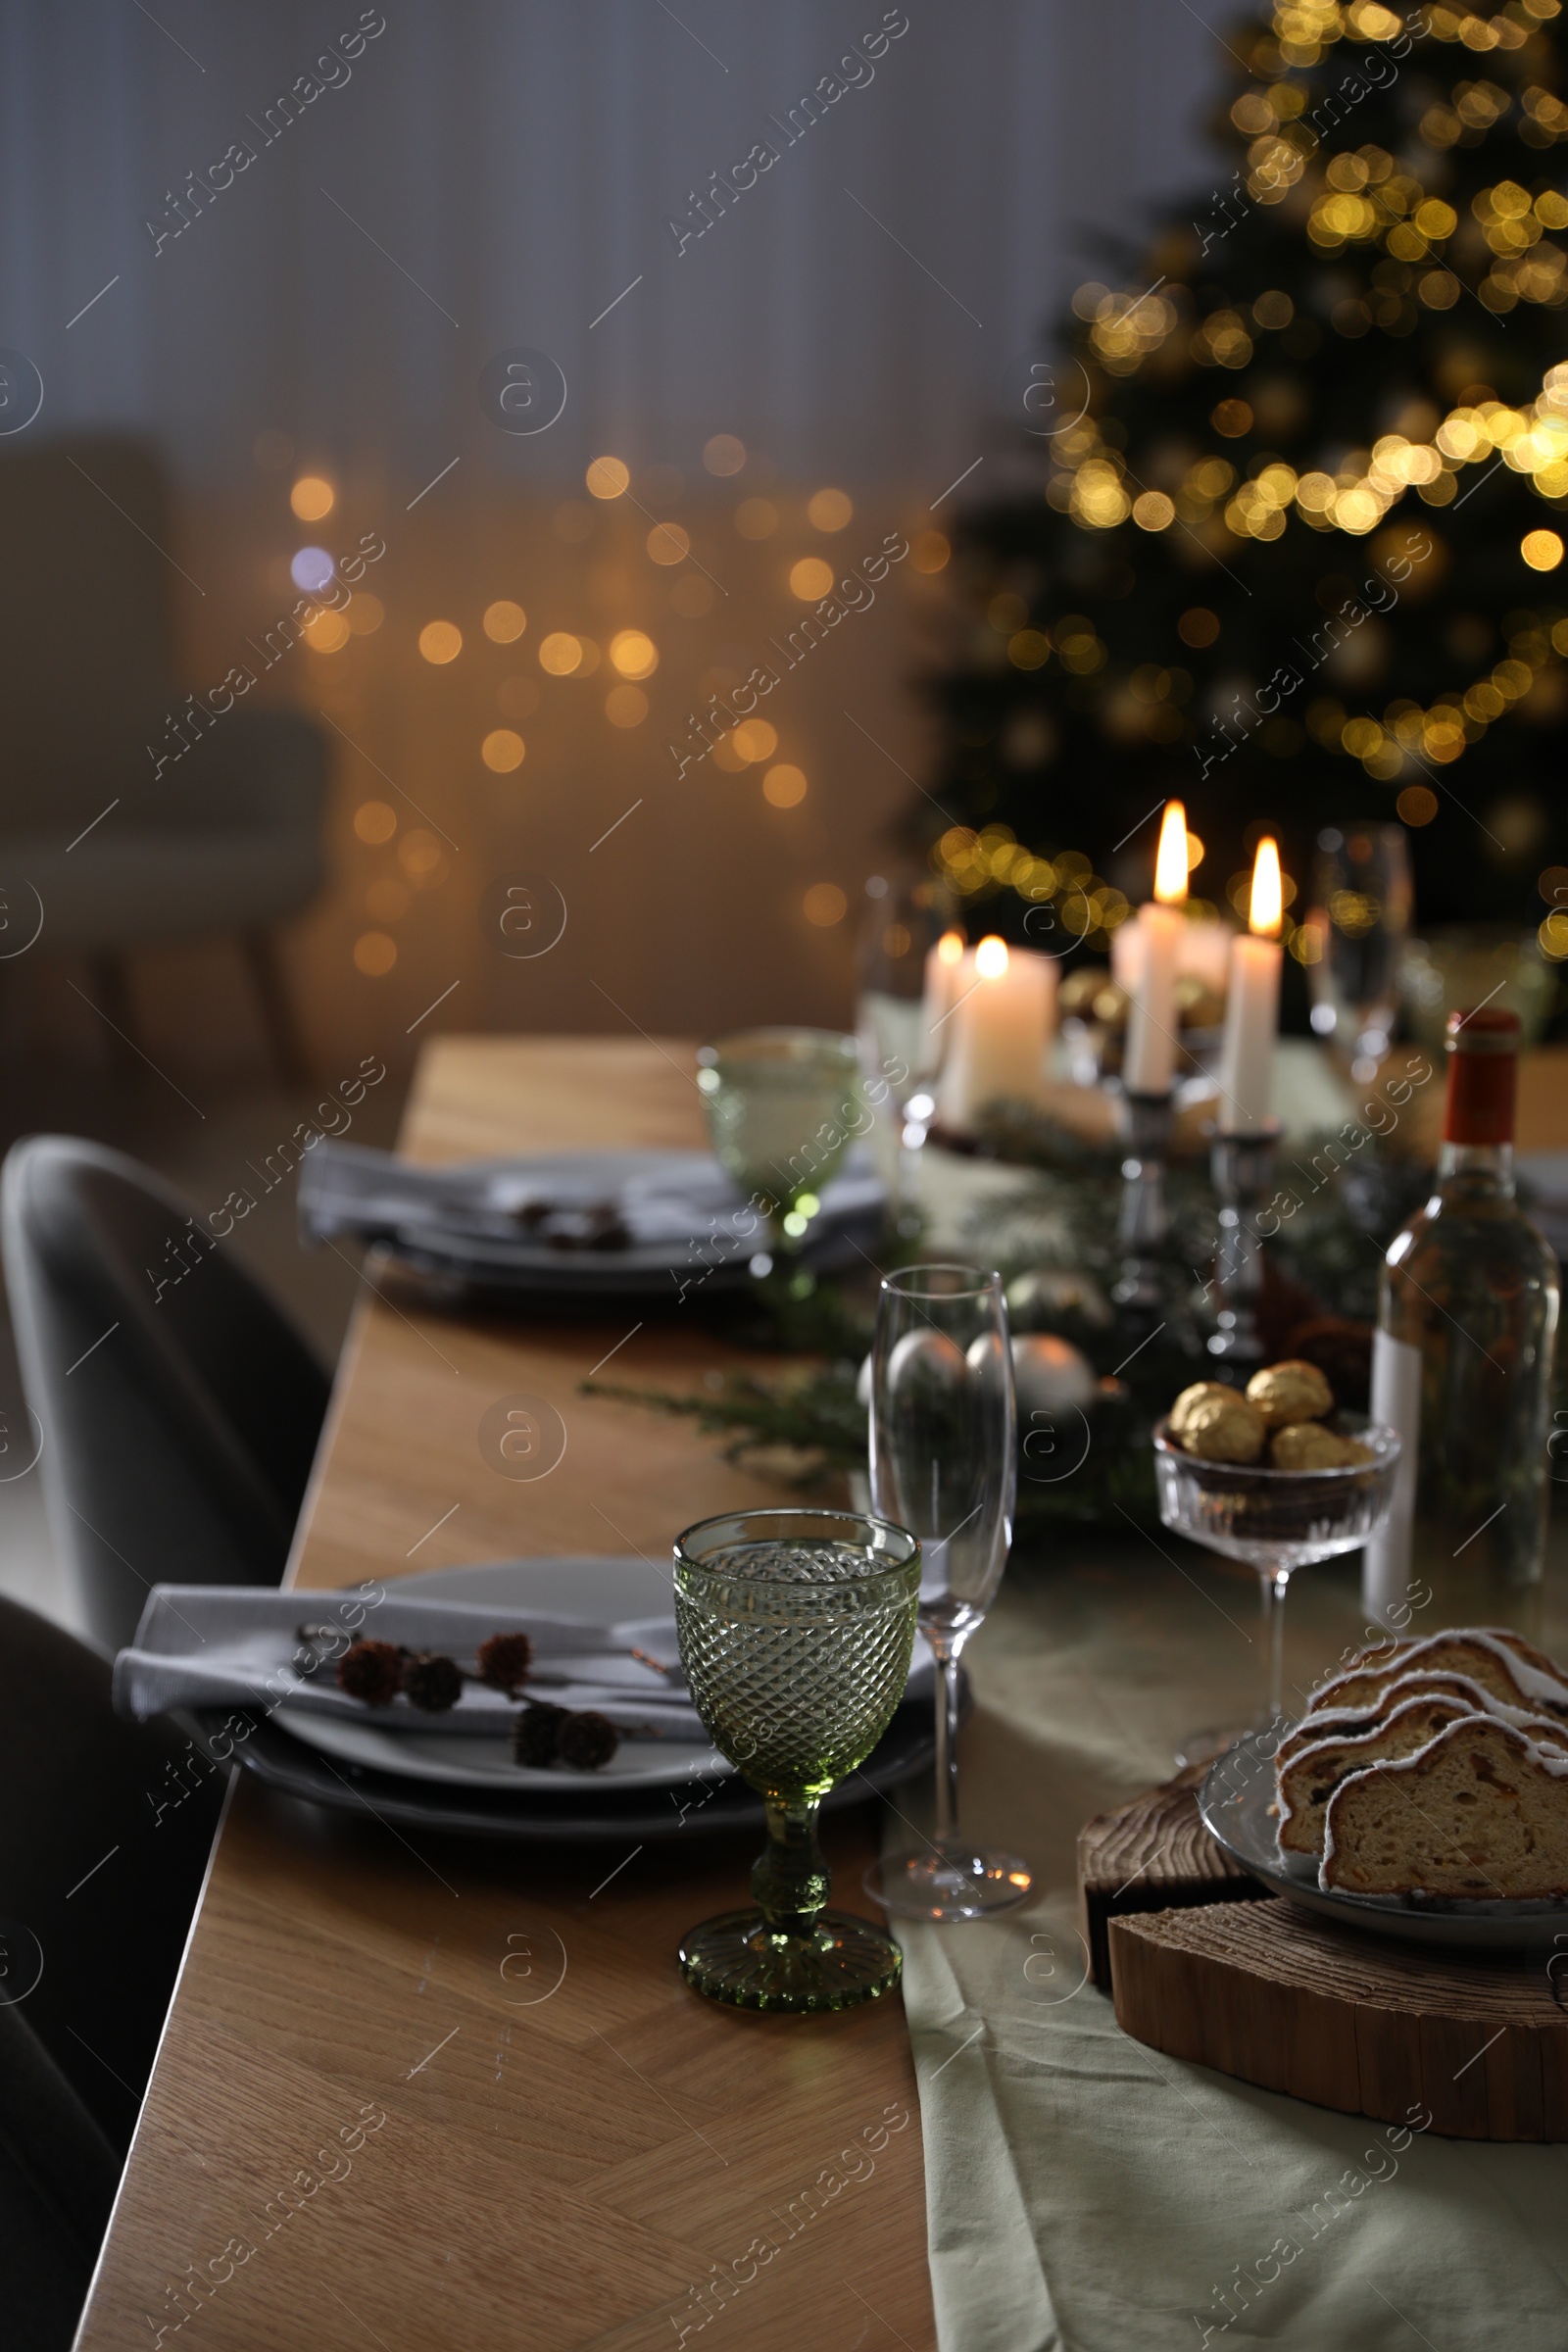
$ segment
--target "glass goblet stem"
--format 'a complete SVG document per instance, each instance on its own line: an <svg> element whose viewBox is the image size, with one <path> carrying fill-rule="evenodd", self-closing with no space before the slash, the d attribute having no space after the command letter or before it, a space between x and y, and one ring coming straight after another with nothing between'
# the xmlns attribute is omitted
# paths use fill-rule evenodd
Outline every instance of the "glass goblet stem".
<svg viewBox="0 0 1568 2352"><path fill-rule="evenodd" d="M752 1890L771 1934L799 1936L808 1935L829 1894L830 1877L815 1837L818 1800L764 1799L769 1841L752 1872Z"/></svg>
<svg viewBox="0 0 1568 2352"><path fill-rule="evenodd" d="M958 1777L957 1739L959 1699L958 1683L958 1657L956 1649L933 1639L927 1628L927 1638L939 1666L934 1690L936 1749L935 1784L935 1842L945 1848L956 1840L958 1813Z"/></svg>
<svg viewBox="0 0 1568 2352"><path fill-rule="evenodd" d="M1266 1708L1259 1729L1267 1729L1282 1718L1284 1697L1284 1621L1290 1570L1259 1570L1261 1604L1261 1622L1267 1665L1267 1695Z"/></svg>

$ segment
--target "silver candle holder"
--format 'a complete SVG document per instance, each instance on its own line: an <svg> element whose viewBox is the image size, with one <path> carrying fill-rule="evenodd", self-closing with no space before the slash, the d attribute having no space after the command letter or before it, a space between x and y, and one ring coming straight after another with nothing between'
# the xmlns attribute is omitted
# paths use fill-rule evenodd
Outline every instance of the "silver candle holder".
<svg viewBox="0 0 1568 2352"><path fill-rule="evenodd" d="M1207 1341L1208 1352L1243 1384L1265 1360L1257 1311L1263 1285L1262 1245L1256 1229L1257 1210L1273 1185L1275 1152L1283 1127L1272 1118L1245 1135L1210 1130L1210 1178L1220 1199L1218 1241L1213 1281L1219 1299L1215 1331Z"/></svg>
<svg viewBox="0 0 1568 2352"><path fill-rule="evenodd" d="M1110 1296L1129 1324L1153 1323L1162 1311L1160 1265L1169 1230L1164 1186L1173 1116L1172 1096L1126 1092L1123 1097L1127 1152L1122 1163L1123 1188L1117 1235L1124 1253L1120 1277Z"/></svg>

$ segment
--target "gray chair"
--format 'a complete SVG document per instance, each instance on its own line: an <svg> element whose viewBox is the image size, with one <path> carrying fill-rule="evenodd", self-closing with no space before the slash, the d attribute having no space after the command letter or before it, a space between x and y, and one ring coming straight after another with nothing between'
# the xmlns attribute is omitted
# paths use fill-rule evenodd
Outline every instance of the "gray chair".
<svg viewBox="0 0 1568 2352"><path fill-rule="evenodd" d="M153 452L125 438L86 438L0 452L0 956L25 943L42 917L35 953L74 952L89 961L101 1009L128 1040L136 1029L127 977L128 956L147 942L232 932L247 959L278 1071L288 1081L305 1075L305 1057L277 957L276 929L316 898L324 880L322 821L328 766L324 735L314 723L284 709L249 707L267 688L262 658L235 644L259 684L220 712L196 720L176 676L174 650L175 532L163 467Z"/></svg>
<svg viewBox="0 0 1568 2352"><path fill-rule="evenodd" d="M283 1314L230 1254L197 1224L195 1208L124 1155L79 1139L38 1136L13 1147L0 1177L0 1239L26 1402L42 1431L40 1466L55 1550L74 1580L77 1620L106 1653L128 1643L152 1583L276 1584L282 1575L329 1396L328 1376Z"/></svg>

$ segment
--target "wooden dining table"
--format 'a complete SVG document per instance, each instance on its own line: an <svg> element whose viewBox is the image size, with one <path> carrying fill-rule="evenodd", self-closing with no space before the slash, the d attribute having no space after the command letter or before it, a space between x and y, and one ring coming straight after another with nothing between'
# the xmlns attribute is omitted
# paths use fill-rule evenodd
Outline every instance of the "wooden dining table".
<svg viewBox="0 0 1568 2352"><path fill-rule="evenodd" d="M733 2013L690 1991L675 1965L682 1930L745 1899L756 1838L705 1837L699 1814L672 1839L576 1848L454 1839L391 1825L364 1798L332 1811L282 1796L236 1775L77 2342L85 2350L182 2344L208 2352L466 2352L593 2346L611 2352L726 2343L756 2352L933 2347L919 2112L905 2017L897 1996L839 2016L787 2019ZM730 1463L687 1422L580 1391L612 1350L607 1378L687 1392L740 1356L690 1309L624 1306L574 1319L468 1317L420 1305L374 1257L367 1263L288 1575L301 1590L352 1586L450 1564L518 1556L621 1552L667 1564L676 1531L709 1513L780 1498L778 1486ZM442 1037L422 1050L400 1145L422 1163L578 1147L700 1147L704 1132L692 1047L673 1041ZM496 1473L479 1443L485 1411L517 1393L545 1399L563 1417L566 1449L549 1476L521 1483ZM837 1901L859 1910L876 1823L858 1807L826 1828Z"/></svg>

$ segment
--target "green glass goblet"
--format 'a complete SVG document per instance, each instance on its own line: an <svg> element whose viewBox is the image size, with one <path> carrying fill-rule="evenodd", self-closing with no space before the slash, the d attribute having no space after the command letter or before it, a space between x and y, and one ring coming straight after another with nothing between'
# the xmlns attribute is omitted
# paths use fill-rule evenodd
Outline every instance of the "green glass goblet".
<svg viewBox="0 0 1568 2352"><path fill-rule="evenodd" d="M871 1754L906 1687L921 1581L919 1543L905 1530L871 1516L828 1510L773 1509L722 1515L688 1528L674 1545L674 1600L680 1651L696 1709L711 1740L764 1799L769 1838L751 1878L757 1907L710 1918L685 1936L678 1957L686 1980L707 1996L743 2008L790 2013L832 2011L881 1996L898 1983L902 1962L897 1945L865 1918L825 1908L831 1880L816 1840L815 1820L822 1796Z"/></svg>
<svg viewBox="0 0 1568 2352"><path fill-rule="evenodd" d="M772 1249L788 1259L801 1250L819 1204L820 1190L839 1169L851 1144L872 1124L861 1092L858 1044L855 1037L816 1029L772 1027L736 1033L701 1050L697 1082L702 1094L714 1152L725 1170L766 1214Z"/></svg>

